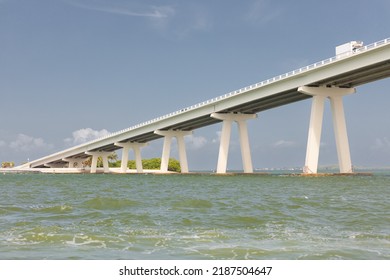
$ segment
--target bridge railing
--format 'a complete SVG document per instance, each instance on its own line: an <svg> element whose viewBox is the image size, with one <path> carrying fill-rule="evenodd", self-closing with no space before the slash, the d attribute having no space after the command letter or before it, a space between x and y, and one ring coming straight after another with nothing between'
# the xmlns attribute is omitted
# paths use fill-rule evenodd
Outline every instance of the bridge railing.
<svg viewBox="0 0 390 280"><path fill-rule="evenodd" d="M135 129L158 122L183 113L205 106L212 104L239 94L242 94L246 92L251 91L278 81L289 78L307 71L312 70L349 57L355 55L380 47L384 45L390 44L390 38L388 38L383 40L367 45L357 49L353 52L342 56L338 55L300 68L268 79L239 89L225 94L196 104L159 117L153 119L130 127L117 132L112 133L106 136L105 136L90 142L92 143L103 139L112 137Z"/></svg>

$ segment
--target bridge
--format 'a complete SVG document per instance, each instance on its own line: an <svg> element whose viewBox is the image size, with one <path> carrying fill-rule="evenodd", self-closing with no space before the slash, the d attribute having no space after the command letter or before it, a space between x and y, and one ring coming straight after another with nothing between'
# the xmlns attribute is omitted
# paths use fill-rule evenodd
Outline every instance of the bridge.
<svg viewBox="0 0 390 280"><path fill-rule="evenodd" d="M354 93L357 86L383 79L390 76L390 38L364 46L350 43L336 49L336 56L231 92L160 117L130 127L101 138L31 161L15 168L24 169L47 168L81 168L84 160L92 156L91 173L96 173L98 157L103 157L103 172L110 172L108 164L108 155L117 150L122 148L122 163L120 171L126 174L129 150L133 148L136 161L137 172L143 172L141 159L141 148L149 142L164 137L161 160L161 172L167 172L172 138L176 137L179 151L179 157L182 173L189 173L184 137L192 133L196 129L222 122L222 129L216 173L226 173L231 128L234 121L238 125L244 173L253 173L247 125L247 121L257 117L257 113L277 107L307 99L312 98L312 106L310 120L305 164L302 173L313 174L317 173L324 106L325 100L330 99L335 134L340 173L353 173L343 106L343 96Z"/></svg>

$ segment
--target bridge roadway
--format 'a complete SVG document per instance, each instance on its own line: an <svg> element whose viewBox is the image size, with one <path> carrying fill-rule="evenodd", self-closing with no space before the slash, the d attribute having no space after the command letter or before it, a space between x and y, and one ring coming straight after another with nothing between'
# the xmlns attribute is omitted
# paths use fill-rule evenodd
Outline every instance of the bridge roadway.
<svg viewBox="0 0 390 280"><path fill-rule="evenodd" d="M64 165L71 159L83 159L89 156L85 153L102 152L111 152L121 148L118 143L134 142L139 143L146 143L165 136L155 132L157 131L191 131L195 129L221 122L223 120L213 117L213 113L227 114L232 113L239 115L244 114L255 114L259 112L313 97L301 91L300 87L305 86L312 88L351 88L385 78L390 77L390 38L360 48L352 52L339 55L249 86L206 101L131 127L96 140L49 155L20 166L26 168L38 168Z"/></svg>

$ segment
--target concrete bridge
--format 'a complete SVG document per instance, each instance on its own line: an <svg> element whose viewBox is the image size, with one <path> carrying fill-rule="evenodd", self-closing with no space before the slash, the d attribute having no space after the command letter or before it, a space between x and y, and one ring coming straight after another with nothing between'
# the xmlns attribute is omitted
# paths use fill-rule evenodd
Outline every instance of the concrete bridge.
<svg viewBox="0 0 390 280"><path fill-rule="evenodd" d="M247 121L257 117L257 113L294 102L312 98L312 105L308 135L306 158L303 172L309 174L317 173L324 104L326 100L330 100L331 105L339 164L340 173L353 173L343 106L343 96L354 93L357 86L383 79L390 76L390 38L364 46L359 42L352 42L336 47L336 56L231 92L206 101L119 131L105 137L52 154L16 167L20 169L49 168L79 168L88 157L92 156L91 174L97 172L97 160L99 156L103 159L104 172L109 172L107 156L115 150L122 149L122 165L120 171L125 173L127 169L128 153L130 148L134 150L138 172L143 172L141 158L141 148L151 141L164 137L161 160L161 172L167 172L172 138L177 138L181 168L183 174L189 172L185 146L184 136L191 134L194 129L222 122L222 129L217 169L217 173L226 173L231 128L234 121L238 124L244 173L252 173L253 171L247 126Z"/></svg>

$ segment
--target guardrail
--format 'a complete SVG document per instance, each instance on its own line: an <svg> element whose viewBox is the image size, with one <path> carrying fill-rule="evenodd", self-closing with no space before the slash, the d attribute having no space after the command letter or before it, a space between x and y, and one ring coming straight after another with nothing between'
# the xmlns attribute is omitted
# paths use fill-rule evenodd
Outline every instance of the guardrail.
<svg viewBox="0 0 390 280"><path fill-rule="evenodd" d="M122 130L110 134L72 148L73 149L79 148L83 146L87 146L102 140L119 135L123 133L143 127L169 118L201 107L206 106L237 95L262 87L281 80L289 78L307 71L311 70L331 64L331 63L345 59L353 55L357 55L365 52L385 45L390 44L390 38L385 39L357 49L355 51L348 54L344 54L338 55L300 68L274 77L239 89L225 94L196 104L179 110L153 119L148 121L143 122Z"/></svg>

